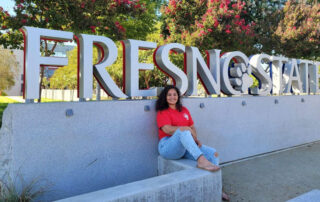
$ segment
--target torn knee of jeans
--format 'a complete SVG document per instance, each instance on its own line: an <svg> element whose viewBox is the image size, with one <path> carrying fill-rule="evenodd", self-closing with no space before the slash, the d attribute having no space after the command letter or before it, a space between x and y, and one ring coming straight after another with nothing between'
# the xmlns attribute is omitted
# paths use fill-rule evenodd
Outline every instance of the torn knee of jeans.
<svg viewBox="0 0 320 202"><path fill-rule="evenodd" d="M219 155L218 152L215 152L214 155L216 157L220 156Z"/></svg>

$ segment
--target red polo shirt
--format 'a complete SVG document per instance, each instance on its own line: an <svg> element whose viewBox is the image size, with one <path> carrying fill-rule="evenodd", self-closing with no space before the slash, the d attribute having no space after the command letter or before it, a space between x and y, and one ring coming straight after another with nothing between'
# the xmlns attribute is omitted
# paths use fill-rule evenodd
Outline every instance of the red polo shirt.
<svg viewBox="0 0 320 202"><path fill-rule="evenodd" d="M182 110L180 113L178 110L172 109L169 107L170 108L160 111L157 112L157 124L159 131L159 139L160 141L163 137L170 136L172 135L168 134L167 134L161 130L161 127L165 125L178 126L192 126L194 123L190 114L190 113L187 108L183 107L182 106Z"/></svg>

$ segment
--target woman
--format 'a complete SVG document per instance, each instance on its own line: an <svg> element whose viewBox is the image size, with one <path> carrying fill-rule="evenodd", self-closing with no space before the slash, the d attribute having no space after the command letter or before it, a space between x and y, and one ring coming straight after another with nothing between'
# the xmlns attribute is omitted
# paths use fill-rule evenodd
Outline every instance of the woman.
<svg viewBox="0 0 320 202"><path fill-rule="evenodd" d="M192 118L187 108L182 106L181 102L179 89L171 85L164 88L159 97L156 103L157 119L157 123L159 130L159 139L158 150L161 156L167 159L176 159L185 158L195 160L197 161L197 167L203 169L214 172L220 170L218 154L215 149L201 144L197 137L197 135ZM222 198L228 201L228 197L224 192Z"/></svg>

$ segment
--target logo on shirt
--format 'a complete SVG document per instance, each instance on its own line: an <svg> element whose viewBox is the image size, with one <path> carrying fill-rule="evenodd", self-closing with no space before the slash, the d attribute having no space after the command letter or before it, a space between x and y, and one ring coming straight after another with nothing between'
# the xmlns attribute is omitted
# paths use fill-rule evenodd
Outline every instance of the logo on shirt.
<svg viewBox="0 0 320 202"><path fill-rule="evenodd" d="M185 112L184 115L183 115L186 120L189 120L189 117Z"/></svg>

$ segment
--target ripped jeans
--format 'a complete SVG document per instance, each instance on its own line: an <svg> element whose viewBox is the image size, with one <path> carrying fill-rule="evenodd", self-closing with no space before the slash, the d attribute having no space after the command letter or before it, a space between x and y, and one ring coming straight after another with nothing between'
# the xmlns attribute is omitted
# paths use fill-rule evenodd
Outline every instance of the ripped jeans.
<svg viewBox="0 0 320 202"><path fill-rule="evenodd" d="M177 129L174 134L170 137L165 137L161 139L158 145L158 150L161 156L167 159L177 159L184 158L193 160L197 160L201 155L205 155L203 156L212 163L218 166L219 164L219 157L215 157L216 150L213 148L203 145L199 148L197 144L195 142L192 136L190 131L187 130L183 131L179 130L181 129Z"/></svg>

